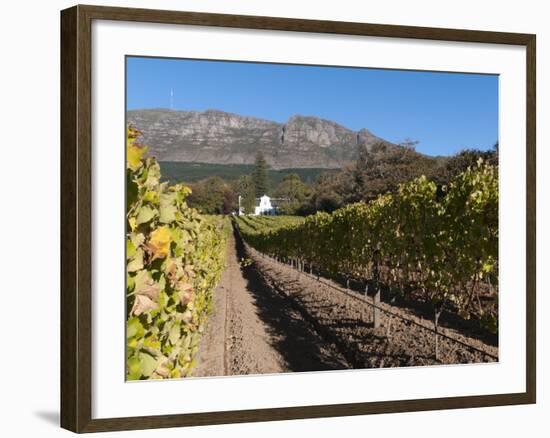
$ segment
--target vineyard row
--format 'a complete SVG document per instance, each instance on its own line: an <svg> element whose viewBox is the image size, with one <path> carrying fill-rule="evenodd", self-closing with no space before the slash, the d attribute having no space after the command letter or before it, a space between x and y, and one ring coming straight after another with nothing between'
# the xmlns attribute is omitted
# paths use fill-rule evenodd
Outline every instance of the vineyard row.
<svg viewBox="0 0 550 438"><path fill-rule="evenodd" d="M185 200L190 191L187 187L160 182L160 166L153 157L145 157L146 147L136 144L137 131L129 128L127 143L127 233L126 238L127 276L126 376L128 380L176 378L189 376L193 369L206 319L212 307L212 294L225 265L225 248L230 226L227 218L200 215L197 211L187 206Z"/></svg>
<svg viewBox="0 0 550 438"><path fill-rule="evenodd" d="M290 260L285 264L295 270L298 276L302 275L314 281L322 287L328 288L351 299L361 305L365 305L373 310L373 319L376 320L376 314L382 313L386 315L386 337L390 339L391 321L392 317L398 319L408 324L412 324L434 335L434 345L438 344L438 337L444 338L452 343L456 344L491 360L498 361L498 356L474 346L447 334L434 326L430 326L426 321L421 318L405 317L395 310L390 305L382 303L376 303L367 296L362 295L348 288L346 289L338 286L332 282L327 281L321 277L307 272L304 265L294 265ZM260 252L250 247L245 241L245 246L249 252L255 252L258 257L268 257L273 263L284 264L281 260L276 259ZM435 355L438 356L438 351Z"/></svg>
<svg viewBox="0 0 550 438"><path fill-rule="evenodd" d="M444 187L437 187L435 183L421 177L401 185L395 193L381 196L369 203L359 203L347 206L332 213L319 213L293 222L284 218L277 224L273 219L238 217L236 222L244 239L255 249L272 257L295 260L298 265L307 264L329 274L382 284L398 293L433 304L436 326L443 307L450 308L467 320L473 315L480 318L482 325L493 333L497 331L497 315L495 310L486 311L481 304L480 293L489 294L494 301L498 299L498 169L481 161L476 166L465 171Z"/></svg>

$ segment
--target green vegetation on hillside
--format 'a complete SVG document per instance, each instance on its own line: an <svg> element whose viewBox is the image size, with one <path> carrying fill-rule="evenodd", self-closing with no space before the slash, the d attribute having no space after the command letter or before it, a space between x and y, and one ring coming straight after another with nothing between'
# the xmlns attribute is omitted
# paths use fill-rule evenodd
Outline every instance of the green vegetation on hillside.
<svg viewBox="0 0 550 438"><path fill-rule="evenodd" d="M453 156L434 159L418 153L414 149L414 143L410 142L400 147L390 147L385 143L375 144L372 148L360 151L357 161L343 169L288 169L276 170L268 169L264 159L258 154L256 165L228 165L166 162L160 164L165 179L173 183L184 182L191 187L193 192L189 198L189 205L207 214L228 214L237 211L239 194L241 198L241 206L245 213L252 213L258 197L264 193L276 199L280 214L301 215L306 216L320 211L331 212L350 204L363 201L367 202L387 193L395 193L399 185L424 175L438 186L438 196L442 196L441 189L455 177L477 163L480 158L492 165L498 166L498 143L491 151L465 150Z"/></svg>
<svg viewBox="0 0 550 438"><path fill-rule="evenodd" d="M230 181L239 179L242 175L246 175L252 172L254 165L240 164L219 164L188 162L159 161L163 181L169 181L172 183L193 183L207 178L213 176L217 176ZM319 174L326 172L333 173L339 171L335 169L310 168L290 168L286 169L268 169L268 183L270 187L275 187L289 174L293 173L299 175L302 181L306 183L313 183Z"/></svg>

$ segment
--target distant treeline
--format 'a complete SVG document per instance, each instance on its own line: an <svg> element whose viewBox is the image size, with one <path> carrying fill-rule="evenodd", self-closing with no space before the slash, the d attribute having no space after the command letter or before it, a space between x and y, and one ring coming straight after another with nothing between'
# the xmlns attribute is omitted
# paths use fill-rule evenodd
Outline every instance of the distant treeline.
<svg viewBox="0 0 550 438"><path fill-rule="evenodd" d="M254 168L254 164L219 164L192 162L161 161L160 164L163 180L170 181L174 183L181 182L191 183L200 181L212 176L218 176L226 180L236 180L243 175L250 174ZM268 169L268 178L271 186L275 186L281 182L285 176L294 173L298 175L303 182L309 183L313 183L320 174L327 172L329 173L338 171L338 169L312 168L287 168L283 169Z"/></svg>
<svg viewBox="0 0 550 438"><path fill-rule="evenodd" d="M240 195L241 205L245 212L253 211L255 199L265 194L278 199L278 205L281 214L294 215L308 215L320 211L331 212L349 204L375 199L379 195L395 191L400 184L424 175L429 180L435 182L443 196L443 187L454 177L477 163L479 157L489 164L498 165L498 143L489 151L467 149L448 157L430 157L416 152L412 143L399 148L385 143L380 143L367 150L361 151L356 161L345 168L337 170L317 169L293 169L273 170L269 168L261 152L257 153L255 165L221 165L217 164L160 162L163 176L173 182L183 182L189 185L193 192L188 199L188 204L206 214L229 214L238 210Z"/></svg>

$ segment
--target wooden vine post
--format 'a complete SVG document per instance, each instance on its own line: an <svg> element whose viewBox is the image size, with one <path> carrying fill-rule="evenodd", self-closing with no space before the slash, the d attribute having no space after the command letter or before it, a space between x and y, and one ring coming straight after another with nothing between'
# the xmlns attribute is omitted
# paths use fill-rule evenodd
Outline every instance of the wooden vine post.
<svg viewBox="0 0 550 438"><path fill-rule="evenodd" d="M373 274L375 293L373 298L374 308L374 329L381 327L381 321L380 300L380 289L379 274L380 276L379 267L379 263L377 259L374 265Z"/></svg>
<svg viewBox="0 0 550 438"><path fill-rule="evenodd" d="M434 313L434 319L435 341L435 360L439 360L440 355L439 348L439 319L443 310L443 304L436 306Z"/></svg>

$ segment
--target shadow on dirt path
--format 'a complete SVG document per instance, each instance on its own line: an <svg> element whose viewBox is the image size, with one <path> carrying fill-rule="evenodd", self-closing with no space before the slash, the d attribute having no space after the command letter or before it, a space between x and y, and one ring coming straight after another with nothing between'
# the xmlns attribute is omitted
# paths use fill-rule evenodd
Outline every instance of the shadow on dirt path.
<svg viewBox="0 0 550 438"><path fill-rule="evenodd" d="M234 229L233 234L229 240L227 250L227 266L214 293L214 308L207 325L200 347L197 366L193 374L196 377L296 372L349 369L351 367L334 343L326 341L315 329L315 325L306 319L293 302L267 283L255 264L247 263L247 253L237 233Z"/></svg>
<svg viewBox="0 0 550 438"><path fill-rule="evenodd" d="M240 272L246 281L247 292L252 296L256 309L256 315L264 324L271 345L283 359L285 371L314 371L347 369L351 367L333 344L326 342L292 305L289 299L285 298L265 282L264 277L257 271L256 266L240 263ZM247 254L239 235L234 229L235 252L238 260L246 260ZM249 342L254 343L253 338Z"/></svg>

